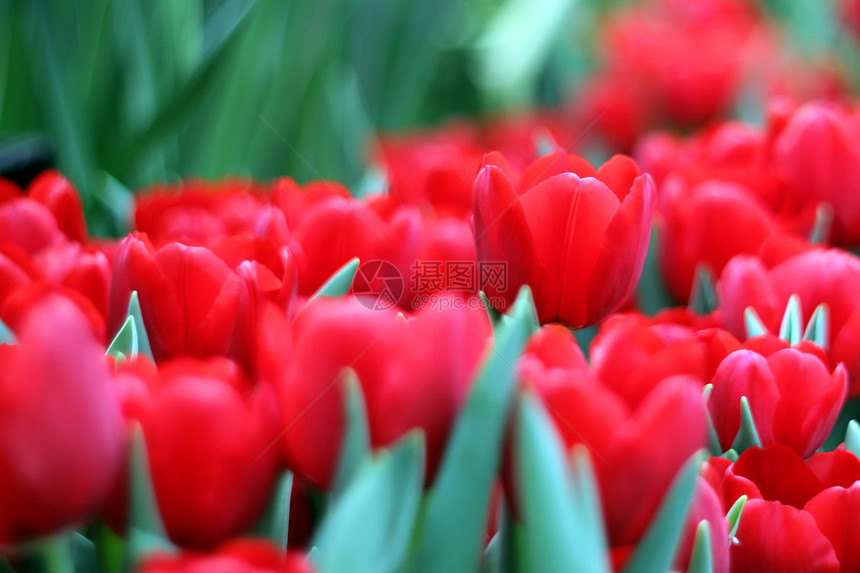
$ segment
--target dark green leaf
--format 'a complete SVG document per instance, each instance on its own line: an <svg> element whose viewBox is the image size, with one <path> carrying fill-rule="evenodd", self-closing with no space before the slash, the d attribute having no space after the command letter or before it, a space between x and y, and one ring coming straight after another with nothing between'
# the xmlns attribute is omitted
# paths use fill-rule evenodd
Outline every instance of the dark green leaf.
<svg viewBox="0 0 860 573"><path fill-rule="evenodd" d="M265 514L254 529L256 533L268 539L283 550L287 550L290 502L293 482L293 474L287 470L280 477L271 497Z"/></svg>
<svg viewBox="0 0 860 573"><path fill-rule="evenodd" d="M497 327L494 340L463 409L453 428L433 489L430 493L421 520L420 534L414 556L415 572L472 571L478 566L491 488L499 467L506 415L517 383L515 365L529 336L537 329L536 314L530 291L524 286L517 298L510 315L502 320Z"/></svg>
<svg viewBox="0 0 860 573"><path fill-rule="evenodd" d="M699 263L696 268L695 277L690 298L689 309L701 315L705 315L714 311L718 306L713 273L708 265L703 263Z"/></svg>
<svg viewBox="0 0 860 573"><path fill-rule="evenodd" d="M665 573L670 567L675 557L688 513L692 503L701 459L701 455L695 454L682 468L662 503L655 517L623 570L624 573Z"/></svg>
<svg viewBox="0 0 860 573"><path fill-rule="evenodd" d="M366 410L362 390L358 378L353 370L349 369L344 372L343 381L346 399L344 404L347 423L347 429L342 447L338 469L332 489L332 494L334 498L338 497L352 481L358 470L366 461L370 454L370 438Z"/></svg>
<svg viewBox="0 0 860 573"><path fill-rule="evenodd" d="M392 450L381 453L375 460L368 460L343 493L332 505L316 534L312 545L317 546L312 558L319 573L385 573L398 571L406 556L420 502L424 479L424 443L421 434L412 434L403 440Z"/></svg>
<svg viewBox="0 0 860 573"><path fill-rule="evenodd" d="M748 448L753 447L761 447L761 442L749 404L747 396L742 396L740 400L741 416L741 422L739 430L731 447L739 453L741 453Z"/></svg>

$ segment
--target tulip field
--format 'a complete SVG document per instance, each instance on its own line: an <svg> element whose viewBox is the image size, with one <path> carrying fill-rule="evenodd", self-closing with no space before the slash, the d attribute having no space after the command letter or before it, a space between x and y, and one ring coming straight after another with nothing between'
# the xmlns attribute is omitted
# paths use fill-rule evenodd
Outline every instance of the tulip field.
<svg viewBox="0 0 860 573"><path fill-rule="evenodd" d="M0 0L0 573L858 573L860 567L860 0L291 0Z"/></svg>

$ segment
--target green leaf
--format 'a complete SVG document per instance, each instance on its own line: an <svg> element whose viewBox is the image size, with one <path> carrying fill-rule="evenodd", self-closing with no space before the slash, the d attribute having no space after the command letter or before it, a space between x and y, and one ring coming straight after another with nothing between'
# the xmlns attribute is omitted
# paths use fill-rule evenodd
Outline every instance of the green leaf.
<svg viewBox="0 0 860 573"><path fill-rule="evenodd" d="M287 550L290 502L294 477L291 472L285 471L280 477L272 495L265 514L254 528L256 533L268 539L283 550Z"/></svg>
<svg viewBox="0 0 860 573"><path fill-rule="evenodd" d="M708 444L709 452L713 455L718 456L722 454L722 447L717 433L711 417L710 412L707 408L707 404L714 385L709 383L703 387L703 398L706 405L706 416L708 431Z"/></svg>
<svg viewBox="0 0 860 573"><path fill-rule="evenodd" d="M574 459L578 467L575 479L569 468L562 444L547 415L534 397L524 395L517 420L516 462L520 487L520 504L524 521L523 543L529 571L539 571L543 573L592 572L610 571L607 548L603 534L604 527L598 504L599 495L595 484L587 453L578 450Z"/></svg>
<svg viewBox="0 0 860 573"><path fill-rule="evenodd" d="M154 359L143 319L137 291L133 291L131 295L127 314L134 319L137 336L139 354L144 355L154 362Z"/></svg>
<svg viewBox="0 0 860 573"><path fill-rule="evenodd" d="M825 350L829 350L829 329L830 319L829 306L825 303L821 303L815 309L808 323L803 335L803 340L809 340Z"/></svg>
<svg viewBox="0 0 860 573"><path fill-rule="evenodd" d="M694 281L689 301L688 308L697 314L704 315L711 313L717 308L717 297L713 273L708 265L703 263L699 263L696 268Z"/></svg>
<svg viewBox="0 0 860 573"><path fill-rule="evenodd" d="M708 520L702 520L697 527L692 551L689 564L687 569L687 573L713 573L713 557L711 547L711 539L710 526Z"/></svg>
<svg viewBox="0 0 860 573"><path fill-rule="evenodd" d="M337 498L352 480L362 465L368 458L371 452L369 430L366 409L361 386L356 374L351 368L344 372L343 382L346 396L345 405L347 425L347 429L341 451L339 464L332 490L332 498Z"/></svg>
<svg viewBox="0 0 860 573"><path fill-rule="evenodd" d="M766 334L769 332L753 306L748 306L744 312L744 322L746 335L747 339Z"/></svg>
<svg viewBox="0 0 860 573"><path fill-rule="evenodd" d="M662 238L655 224L651 231L649 246L642 272L636 291L636 296L642 311L649 315L653 315L665 308L673 306L675 302L668 292L661 272L658 265L657 256L659 249L659 244Z"/></svg>
<svg viewBox="0 0 860 573"><path fill-rule="evenodd" d="M73 557L75 571L85 571L89 572L97 570L97 551L95 543L76 531L71 538L71 550Z"/></svg>
<svg viewBox="0 0 860 573"><path fill-rule="evenodd" d="M123 324L106 351L106 354L115 358L118 362L126 359L135 357L138 353L138 345L137 334L133 317L129 316Z"/></svg>
<svg viewBox="0 0 860 573"><path fill-rule="evenodd" d="M494 328L500 321L502 316L500 312L492 306L489 299L484 291L479 291L480 298L488 315L490 323Z"/></svg>
<svg viewBox="0 0 860 573"><path fill-rule="evenodd" d="M17 340L15 336L5 323L0 319L0 344L16 344Z"/></svg>
<svg viewBox="0 0 860 573"><path fill-rule="evenodd" d="M749 404L747 396L742 396L740 400L741 416L741 421L739 430L732 444L732 448L739 453L741 453L748 448L753 447L761 447L761 442Z"/></svg>
<svg viewBox="0 0 860 573"><path fill-rule="evenodd" d="M809 235L808 242L817 245L827 245L831 234L833 218L833 207L828 203L819 203L816 208L814 226Z"/></svg>
<svg viewBox="0 0 860 573"><path fill-rule="evenodd" d="M420 433L412 433L392 450L383 452L374 460L367 461L341 496L332 505L317 532L312 543L317 549L311 557L319 573L384 573L398 571L406 555L418 511L424 480L424 442Z"/></svg>
<svg viewBox="0 0 860 573"><path fill-rule="evenodd" d="M734 537L738 529L742 512L748 497L747 495L743 495L737 499L729 510L726 517L728 523L730 539Z"/></svg>
<svg viewBox="0 0 860 573"><path fill-rule="evenodd" d="M860 426L856 420L851 420L848 424L844 440L845 448L859 458L860 458Z"/></svg>
<svg viewBox="0 0 860 573"><path fill-rule="evenodd" d="M98 567L99 573L121 573L123 570L126 547L125 540L114 532L104 521L100 520L93 525L91 537L93 538L96 546Z"/></svg>
<svg viewBox="0 0 860 573"><path fill-rule="evenodd" d="M624 573L665 573L670 567L675 557L689 510L692 503L701 459L700 455L696 453L684 466L676 477L669 491L663 501L655 517L623 570Z"/></svg>
<svg viewBox="0 0 860 573"><path fill-rule="evenodd" d="M347 294L351 287L360 263L358 257L352 259L344 265L337 271L311 296L310 301L320 297L336 298L341 297Z"/></svg>
<svg viewBox="0 0 860 573"><path fill-rule="evenodd" d="M131 442L129 468L129 500L126 561L133 569L147 555L153 551L174 552L175 548L168 538L161 519L151 478L145 441L141 426L135 422L131 429Z"/></svg>
<svg viewBox="0 0 860 573"><path fill-rule="evenodd" d="M32 546L31 551L43 568L42 570L52 573L75 573L75 568L72 547L72 536L69 532L37 540Z"/></svg>
<svg viewBox="0 0 860 573"><path fill-rule="evenodd" d="M517 383L515 365L530 335L537 329L536 314L530 290L523 286L508 318L498 324L493 341L464 407L453 428L432 490L429 494L421 519L420 536L413 556L415 572L474 571L478 565L485 528L491 488L499 467L506 417Z"/></svg>
<svg viewBox="0 0 860 573"><path fill-rule="evenodd" d="M799 297L795 294L789 298L781 324L779 333L779 337L786 341L793 346L800 342L802 335L802 320Z"/></svg>

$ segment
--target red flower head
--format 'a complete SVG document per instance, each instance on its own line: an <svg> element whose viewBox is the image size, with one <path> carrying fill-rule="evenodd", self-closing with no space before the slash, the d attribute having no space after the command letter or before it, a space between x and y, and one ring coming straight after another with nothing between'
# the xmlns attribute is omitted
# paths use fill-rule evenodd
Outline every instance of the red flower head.
<svg viewBox="0 0 860 573"><path fill-rule="evenodd" d="M515 175L502 156L496 153L489 153L474 185L474 233L479 264L506 264L507 275L504 287L483 281L482 288L489 297L503 297L509 306L521 286L527 284L532 288L541 323L558 320L576 329L595 324L622 306L634 290L643 266L649 241L655 191L651 177L641 174L629 157L615 156L596 171L586 160L574 155L557 152L538 158L519 176Z"/></svg>
<svg viewBox="0 0 860 573"><path fill-rule="evenodd" d="M0 506L0 546L14 544L83 523L102 506L122 463L125 435L119 404L111 386L112 378L101 344L97 341L87 320L75 304L54 294L31 308L16 330L18 344L0 345Z"/></svg>
<svg viewBox="0 0 860 573"><path fill-rule="evenodd" d="M285 554L269 542L261 540L242 539L229 542L212 553L201 553L188 550L177 556L166 555L156 553L149 557L142 563L139 573L313 573L314 569L305 555L297 553L289 553Z"/></svg>
<svg viewBox="0 0 860 573"><path fill-rule="evenodd" d="M253 389L237 365L225 359L202 361L185 358L162 363L157 371L151 363L141 360L122 364L116 377L126 418L140 423L146 444L155 496L168 534L177 543L188 547L210 548L243 531L255 523L264 510L276 478L280 460L277 445L277 408L274 393L263 384Z"/></svg>

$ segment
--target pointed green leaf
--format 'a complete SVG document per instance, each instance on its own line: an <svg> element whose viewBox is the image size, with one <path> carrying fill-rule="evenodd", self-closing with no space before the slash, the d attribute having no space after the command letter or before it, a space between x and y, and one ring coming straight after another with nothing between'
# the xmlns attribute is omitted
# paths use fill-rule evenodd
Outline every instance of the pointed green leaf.
<svg viewBox="0 0 860 573"><path fill-rule="evenodd" d="M703 263L699 263L696 268L694 281L690 297L688 308L694 312L701 315L705 315L714 311L718 307L716 292L715 283L712 271L708 265Z"/></svg>
<svg viewBox="0 0 860 573"><path fill-rule="evenodd" d="M855 456L860 457L860 426L856 420L851 420L848 424L844 442L845 448L855 454Z"/></svg>
<svg viewBox="0 0 860 573"><path fill-rule="evenodd" d="M419 507L424 479L424 442L420 433L413 433L397 444L392 450L381 453L376 459L367 461L340 497L334 502L320 526L312 543L317 549L311 557L319 573L386 573L400 570L407 552Z"/></svg>
<svg viewBox="0 0 860 573"><path fill-rule="evenodd" d="M737 531L743 510L748 497L747 495L743 495L739 498L738 498L729 510L726 516L729 529L729 537L733 538Z"/></svg>
<svg viewBox="0 0 860 573"><path fill-rule="evenodd" d="M311 296L310 301L320 297L337 298L346 295L350 289L359 266L359 260L357 257L352 259L344 265L337 271Z"/></svg>
<svg viewBox="0 0 860 573"><path fill-rule="evenodd" d="M753 447L761 447L761 442L749 404L747 396L742 396L740 400L741 414L741 422L739 430L731 447L739 453L741 453L748 448Z"/></svg>
<svg viewBox="0 0 860 573"><path fill-rule="evenodd" d="M677 551L684 525L692 503L701 459L701 455L695 454L682 468L664 499L655 517L637 546L623 571L625 573L664 573L669 569Z"/></svg>
<svg viewBox="0 0 860 573"><path fill-rule="evenodd" d="M138 353L146 357L155 362L144 323L138 295L137 291L133 291L130 297L127 315L134 318L135 329L137 338Z"/></svg>
<svg viewBox="0 0 860 573"><path fill-rule="evenodd" d="M572 475L561 442L546 413L534 397L524 396L520 406L517 421L516 461L520 497L519 501L524 521L524 549L529 571L539 571L543 573L592 572L610 571L600 511L594 507L599 499L586 452L577 452L575 457L578 468L576 478ZM584 483L573 483L584 477Z"/></svg>
<svg viewBox="0 0 860 573"><path fill-rule="evenodd" d="M786 341L792 346L800 342L802 335L802 316L799 297L795 294L789 298L781 324L779 333L779 337Z"/></svg>
<svg viewBox="0 0 860 573"><path fill-rule="evenodd" d="M707 403L713 388L713 385L709 383L703 387L703 396L706 406L706 417L708 432L708 446L710 455L718 456L722 454L722 447L717 433L711 417L710 412L707 408Z"/></svg>
<svg viewBox="0 0 860 573"><path fill-rule="evenodd" d="M14 344L18 342L15 336L5 323L0 319L0 344Z"/></svg>
<svg viewBox="0 0 860 573"><path fill-rule="evenodd" d="M827 245L831 234L833 219L833 207L828 203L821 202L816 207L815 216L815 220L813 228L809 235L808 242L817 245Z"/></svg>
<svg viewBox="0 0 860 573"><path fill-rule="evenodd" d="M721 454L721 457L723 457L727 459L733 463L737 460L739 456L736 450L732 448Z"/></svg>
<svg viewBox="0 0 860 573"><path fill-rule="evenodd" d="M498 324L501 319L501 313L496 309L492 305L489 300L484 291L479 291L479 295L490 320L490 324L494 327Z"/></svg>
<svg viewBox="0 0 860 573"><path fill-rule="evenodd" d="M154 551L172 552L176 549L168 539L159 511L150 473L145 441L142 429L138 423L134 423L131 429L131 440L129 470L129 500L126 561L133 569L147 555Z"/></svg>
<svg viewBox="0 0 860 573"><path fill-rule="evenodd" d="M428 495L426 508L421 517L420 535L414 555L414 571L433 573L441 571L474 571L478 565L492 485L497 475L507 414L517 383L515 365L529 337L537 329L536 314L530 289L523 287L509 315L497 325L492 343L462 411L455 423L432 490Z"/></svg>
<svg viewBox="0 0 860 573"><path fill-rule="evenodd" d="M687 569L687 573L713 573L713 558L711 546L711 539L710 526L708 520L702 520L697 527L692 551L689 564Z"/></svg>
<svg viewBox="0 0 860 573"><path fill-rule="evenodd" d="M829 306L825 303L821 303L815 309L808 323L803 335L803 340L809 340L825 350L829 350L829 331L830 319Z"/></svg>
<svg viewBox="0 0 860 573"><path fill-rule="evenodd" d="M254 528L256 533L268 539L283 550L287 550L289 518L289 513L293 480L293 472L286 471L280 477L271 497L265 514Z"/></svg>
<svg viewBox="0 0 860 573"><path fill-rule="evenodd" d="M95 543L80 533L75 532L71 539L71 550L73 558L75 571L96 571L98 566L97 551Z"/></svg>
<svg viewBox="0 0 860 573"><path fill-rule="evenodd" d="M768 330L754 308L751 305L744 310L744 322L746 335L747 339L766 334L769 332Z"/></svg>
<svg viewBox="0 0 860 573"><path fill-rule="evenodd" d="M341 451L339 464L332 490L332 498L337 498L351 482L358 470L370 455L370 440L366 409L361 386L356 374L351 368L344 372L343 382L346 400L344 405L347 423L347 429Z"/></svg>
<svg viewBox="0 0 860 573"><path fill-rule="evenodd" d="M128 356L133 357L138 354L138 343L136 330L133 317L129 316L123 324L111 343L108 348L106 354L115 358L119 361L125 360Z"/></svg>

